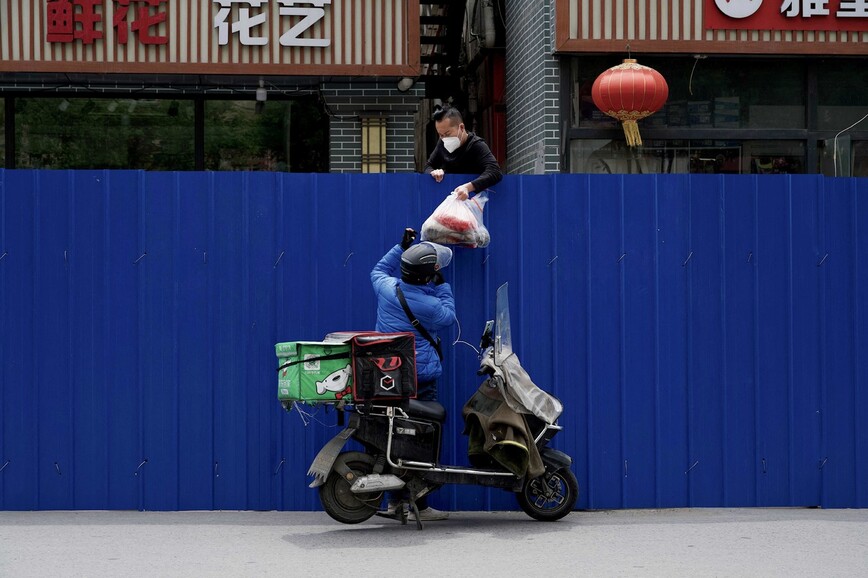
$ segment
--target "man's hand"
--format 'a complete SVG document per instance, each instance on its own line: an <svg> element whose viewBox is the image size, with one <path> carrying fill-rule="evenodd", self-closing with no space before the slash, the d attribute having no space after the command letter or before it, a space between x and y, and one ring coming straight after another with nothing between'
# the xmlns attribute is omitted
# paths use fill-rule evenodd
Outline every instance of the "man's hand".
<svg viewBox="0 0 868 578"><path fill-rule="evenodd" d="M441 271L437 270L439 271L436 271L433 277L433 281L435 285L440 285L445 282L445 280L443 276Z"/></svg>
<svg viewBox="0 0 868 578"><path fill-rule="evenodd" d="M455 188L453 192L456 193L458 200L466 200L470 193L474 192L475 188L472 183L466 183Z"/></svg>
<svg viewBox="0 0 868 578"><path fill-rule="evenodd" d="M404 250L408 249L412 244L416 237L416 231L411 228L406 228L403 235L401 243L401 248Z"/></svg>
<svg viewBox="0 0 868 578"><path fill-rule="evenodd" d="M437 183L441 182L445 174L444 170L442 169L435 169L430 173L433 178L434 178Z"/></svg>

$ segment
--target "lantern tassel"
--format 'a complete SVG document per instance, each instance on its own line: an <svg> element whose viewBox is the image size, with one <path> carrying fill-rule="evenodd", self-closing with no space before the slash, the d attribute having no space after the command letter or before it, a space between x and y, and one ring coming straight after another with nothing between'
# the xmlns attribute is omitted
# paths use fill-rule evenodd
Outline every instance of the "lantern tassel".
<svg viewBox="0 0 868 578"><path fill-rule="evenodd" d="M622 124L626 139L627 145L631 147L638 146L642 146L642 142L637 122L634 120L624 120Z"/></svg>

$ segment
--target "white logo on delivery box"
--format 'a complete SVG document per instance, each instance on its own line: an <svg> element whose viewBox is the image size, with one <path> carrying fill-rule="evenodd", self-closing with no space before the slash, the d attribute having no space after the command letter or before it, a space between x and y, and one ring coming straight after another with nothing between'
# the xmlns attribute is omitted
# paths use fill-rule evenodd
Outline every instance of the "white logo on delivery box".
<svg viewBox="0 0 868 578"><path fill-rule="evenodd" d="M380 379L380 389L384 391L390 391L395 388L395 384L394 379L389 376L385 376Z"/></svg>

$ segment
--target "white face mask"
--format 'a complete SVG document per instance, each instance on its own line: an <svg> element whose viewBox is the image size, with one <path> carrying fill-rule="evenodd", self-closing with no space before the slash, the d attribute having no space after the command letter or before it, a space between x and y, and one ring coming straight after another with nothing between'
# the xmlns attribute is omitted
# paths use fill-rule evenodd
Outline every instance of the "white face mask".
<svg viewBox="0 0 868 578"><path fill-rule="evenodd" d="M446 137L442 139L443 143L445 149L450 153L454 152L460 146L461 142L459 137Z"/></svg>

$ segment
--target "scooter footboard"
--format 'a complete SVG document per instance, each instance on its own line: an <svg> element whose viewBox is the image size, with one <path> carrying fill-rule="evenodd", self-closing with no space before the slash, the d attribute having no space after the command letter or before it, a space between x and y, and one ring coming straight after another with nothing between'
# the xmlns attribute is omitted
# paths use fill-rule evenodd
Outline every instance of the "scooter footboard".
<svg viewBox="0 0 868 578"><path fill-rule="evenodd" d="M444 469L418 472L419 476L427 482L441 485L450 484L476 485L503 489L514 492L520 491L523 485L524 478L519 478L506 472L495 472L487 473L483 471L474 471L470 469L464 472L455 469L451 466L444 466Z"/></svg>

